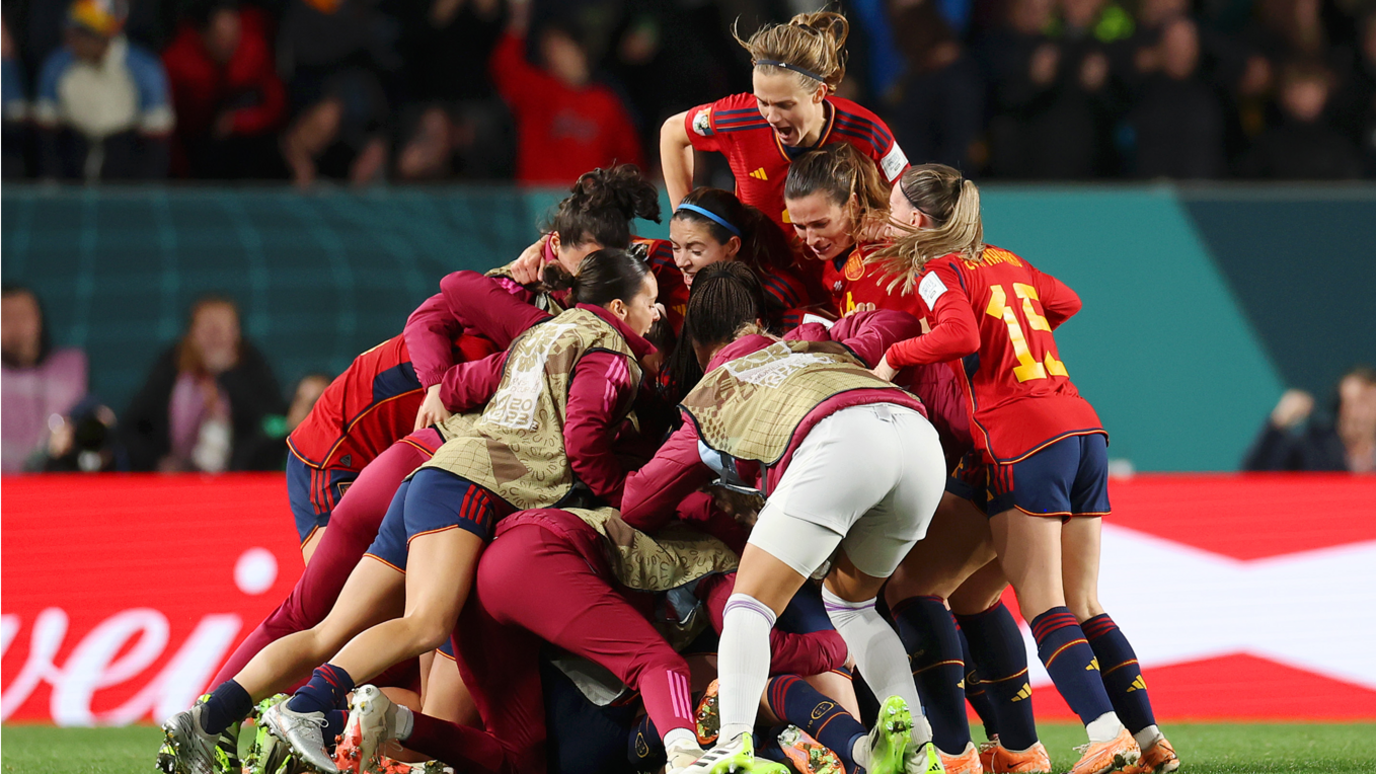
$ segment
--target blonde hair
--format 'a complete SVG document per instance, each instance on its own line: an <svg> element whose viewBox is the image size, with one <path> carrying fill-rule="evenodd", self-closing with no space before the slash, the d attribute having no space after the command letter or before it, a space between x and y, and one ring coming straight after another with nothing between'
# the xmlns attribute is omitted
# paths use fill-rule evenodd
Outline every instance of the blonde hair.
<svg viewBox="0 0 1376 774"><path fill-rule="evenodd" d="M791 163L785 185L784 198L796 200L820 192L827 196L832 202L845 208L852 219L852 236L856 242L864 241L864 235L874 232L870 224L887 219L889 189L883 180L874 162L850 143L836 142L805 154Z"/></svg>
<svg viewBox="0 0 1376 774"><path fill-rule="evenodd" d="M953 253L962 253L967 260L978 262L982 260L984 245L979 193L976 185L953 168L940 164L925 164L908 169L901 177L898 186L911 205L934 220L937 225L922 229L899 223L892 224L905 233L873 255L871 261L882 265L895 280L889 285L890 290L902 280L904 290L910 292L928 261Z"/></svg>
<svg viewBox="0 0 1376 774"><path fill-rule="evenodd" d="M844 44L849 32L849 21L840 13L822 11L797 15L786 24L767 24L751 34L748 40L743 40L737 32L738 20L731 29L734 39L749 52L754 66L769 74L793 73L805 89L815 89L817 82L825 83L828 93L834 93L844 77L846 56Z"/></svg>

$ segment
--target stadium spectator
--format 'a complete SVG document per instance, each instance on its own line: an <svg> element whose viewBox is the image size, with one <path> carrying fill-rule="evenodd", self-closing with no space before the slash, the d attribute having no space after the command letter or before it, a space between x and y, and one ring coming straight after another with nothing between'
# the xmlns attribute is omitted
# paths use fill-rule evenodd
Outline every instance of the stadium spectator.
<svg viewBox="0 0 1376 774"><path fill-rule="evenodd" d="M510 178L514 170L515 141L509 113L487 77L454 77L454 73L483 74L503 26L503 3L498 0L433 0L406 5L399 18L402 28L400 50L404 60L405 105L399 114L400 134L394 175L401 180L424 180L456 177L484 180Z"/></svg>
<svg viewBox="0 0 1376 774"><path fill-rule="evenodd" d="M284 118L287 104L286 90L276 72L269 34L270 21L264 12L252 7L240 8L237 0L197 0L178 28L175 38L163 53L177 121L173 161L174 172L183 177L230 179L278 177L274 172L281 168L274 134Z"/></svg>
<svg viewBox="0 0 1376 774"><path fill-rule="evenodd" d="M25 152L27 129L30 107L20 60L9 32L8 21L0 16L0 78L3 82L0 88L0 117L3 123L3 136L0 140L3 144L3 175L5 179L23 178L29 168Z"/></svg>
<svg viewBox="0 0 1376 774"><path fill-rule="evenodd" d="M300 188L310 186L318 176L346 179L359 186L383 177L389 160L388 138L391 110L388 88L401 70L403 60L397 49L397 23L381 11L375 0L288 0L279 31L279 70L287 74L293 118L282 138L282 152L293 179Z"/></svg>
<svg viewBox="0 0 1376 774"><path fill-rule="evenodd" d="M1196 23L1186 17L1177 17L1163 25L1159 42L1150 56L1159 62L1159 67L1144 80L1129 119L1135 131L1135 174L1144 178L1166 177L1192 179L1222 177L1226 169L1224 142L1224 117L1218 94L1199 74L1200 40Z"/></svg>
<svg viewBox="0 0 1376 774"><path fill-rule="evenodd" d="M280 388L266 360L252 345L242 339L237 306L225 297L207 296L194 303L185 335L158 358L149 376L124 415L123 432L132 470L221 472L227 470L268 470L281 468L285 447L270 440L264 429L264 418L284 413Z"/></svg>
<svg viewBox="0 0 1376 774"><path fill-rule="evenodd" d="M1293 389L1283 394L1244 461L1243 468L1249 471L1329 471L1361 473L1376 473L1376 370L1366 366L1357 366L1348 371L1338 382L1332 423L1311 420L1301 429L1314 410L1314 397L1307 392Z"/></svg>
<svg viewBox="0 0 1376 774"><path fill-rule="evenodd" d="M517 129L516 181L530 185L568 185L589 169L623 163L645 166L638 135L620 98L608 87L592 82L592 63L572 23L547 21L536 38L542 67L531 65L524 56L530 9L528 0L511 2L509 24L492 55L490 70L495 86L511 110Z"/></svg>
<svg viewBox="0 0 1376 774"><path fill-rule="evenodd" d="M41 177L79 180L116 179L158 179L166 177L168 165L168 137L174 122L169 100L166 75L157 56L130 41L121 33L127 10L122 0L77 0L69 7L63 47L51 54L44 63L38 81L35 117L39 131Z"/></svg>
<svg viewBox="0 0 1376 774"><path fill-rule="evenodd" d="M1376 177L1376 10L1368 14L1361 22L1358 39L1360 54L1355 70L1349 74L1335 99L1336 106L1340 116L1340 127L1357 146L1363 160L1364 174L1368 177Z"/></svg>
<svg viewBox="0 0 1376 774"><path fill-rule="evenodd" d="M943 163L971 174L977 169L971 152L981 133L984 116L984 87L978 66L944 19L943 8L925 2L895 10L894 35L907 61L907 73L900 82L900 94L894 107L892 127L899 144L911 159Z"/></svg>
<svg viewBox="0 0 1376 774"><path fill-rule="evenodd" d="M0 296L0 351L3 355L0 371L0 410L3 414L0 436L0 470L7 474L23 471L31 457L43 454L52 427L60 426L63 418L87 393L87 360L83 351L73 348L53 350L40 301L34 292L26 287L5 287Z"/></svg>
<svg viewBox="0 0 1376 774"><path fill-rule="evenodd" d="M1310 179L1346 179L1360 176L1360 159L1351 141L1326 121L1326 109L1333 86L1333 76L1323 65L1313 61L1296 61L1287 66L1281 74L1279 104L1284 118L1280 124L1269 129L1256 139L1242 166L1243 176L1287 180Z"/></svg>
<svg viewBox="0 0 1376 774"><path fill-rule="evenodd" d="M1061 35L1053 39L1043 32L1058 25L1052 13L1052 0L1015 0L1011 7L1008 27L990 38L985 49L995 81L994 100L997 116L990 124L991 172L1004 177L1041 179L1093 177L1105 171L1106 126L1109 110L1109 62L1103 45L1094 33L1094 20L1100 11L1099 0L1074 0L1066 5L1067 14Z"/></svg>
<svg viewBox="0 0 1376 774"><path fill-rule="evenodd" d="M300 380L293 391L293 396L285 417L285 434L289 434L293 431L303 422L332 380L329 375L320 373L313 373L307 375Z"/></svg>

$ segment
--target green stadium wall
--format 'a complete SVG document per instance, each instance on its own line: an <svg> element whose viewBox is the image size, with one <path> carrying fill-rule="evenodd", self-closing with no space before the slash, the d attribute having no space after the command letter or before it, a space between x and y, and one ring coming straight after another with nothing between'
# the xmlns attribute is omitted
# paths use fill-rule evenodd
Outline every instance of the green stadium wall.
<svg viewBox="0 0 1376 774"><path fill-rule="evenodd" d="M1326 401L1339 374L1353 363L1376 361L1376 324L1371 323L1368 297L1376 287L1376 186L1343 188L1007 187L989 185L983 197L987 241L1014 250L1079 291L1085 309L1056 333L1072 378L1098 409L1112 436L1111 455L1145 471L1233 470L1284 386L1305 387ZM309 371L340 372L356 354L399 332L408 314L450 270L488 268L511 259L537 235L537 226L560 194L500 187L381 189L367 192L325 191L309 194L278 188L52 188L6 185L0 199L0 272L5 283L31 285L43 298L55 344L84 347L90 359L92 389L117 411L128 402L159 352L179 335L190 303L202 293L226 293L240 302L246 335L268 354L285 389ZM660 237L666 227L645 222L639 232Z"/></svg>

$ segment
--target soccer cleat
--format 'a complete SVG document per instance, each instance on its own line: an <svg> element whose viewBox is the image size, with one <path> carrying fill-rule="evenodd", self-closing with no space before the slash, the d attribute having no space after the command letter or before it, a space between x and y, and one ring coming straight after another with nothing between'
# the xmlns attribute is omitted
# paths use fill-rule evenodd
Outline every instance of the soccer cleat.
<svg viewBox="0 0 1376 774"><path fill-rule="evenodd" d="M375 771L379 774L454 774L454 770L438 761L429 761L414 763L401 762L385 756L381 756L376 763Z"/></svg>
<svg viewBox="0 0 1376 774"><path fill-rule="evenodd" d="M944 774L945 769L939 752L933 743L926 742L914 749L910 747L904 758L904 774Z"/></svg>
<svg viewBox="0 0 1376 774"><path fill-rule="evenodd" d="M1168 774L1180 768L1180 761L1173 748L1164 736L1158 736L1155 741L1142 750L1140 759L1136 765L1126 770L1134 774Z"/></svg>
<svg viewBox="0 0 1376 774"><path fill-rule="evenodd" d="M281 774L287 766L280 751L276 749L276 739L268 733L262 719L263 714L272 706L289 698L286 694L277 694L259 702L253 709L249 717L254 725L254 736L249 750L243 761L243 774ZM273 758L271 765L267 762L269 757Z"/></svg>
<svg viewBox="0 0 1376 774"><path fill-rule="evenodd" d="M666 748L666 770L670 772L686 768L706 753L695 740L679 741Z"/></svg>
<svg viewBox="0 0 1376 774"><path fill-rule="evenodd" d="M753 739L751 733L743 733L737 738L720 743L701 757L687 766L676 770L671 770L671 774L791 774L785 765L754 757Z"/></svg>
<svg viewBox="0 0 1376 774"><path fill-rule="evenodd" d="M355 691L350 704L350 712L337 754L350 754L354 756L355 770L372 774L384 774L380 766L383 745L398 738L398 716L401 711L377 686L365 685Z"/></svg>
<svg viewBox="0 0 1376 774"><path fill-rule="evenodd" d="M289 709L287 701L272 705L263 715L262 721L268 732L291 748L291 756L322 774L341 774L326 748L322 729L328 724L323 712L299 713Z"/></svg>
<svg viewBox="0 0 1376 774"><path fill-rule="evenodd" d="M863 764L870 774L924 774L926 767L909 768L910 759L916 764L912 741L913 719L910 709L902 697L892 696L884 701L879 711L876 724L870 731L865 748L868 752L869 760ZM936 758L937 771L940 771L940 759ZM925 749L922 756L929 755Z"/></svg>
<svg viewBox="0 0 1376 774"><path fill-rule="evenodd" d="M937 749L944 769L948 774L983 774L984 770L981 763L979 752L972 741L960 755L950 755Z"/></svg>
<svg viewBox="0 0 1376 774"><path fill-rule="evenodd" d="M985 770L991 774L1051 774L1051 762L1047 750L1040 741L1024 751L1011 751L999 744L995 743Z"/></svg>
<svg viewBox="0 0 1376 774"><path fill-rule="evenodd" d="M1116 738L1107 742L1091 743L1074 748L1083 755L1068 774L1103 774L1122 771L1137 763L1141 755L1140 749L1131 734L1124 727Z"/></svg>
<svg viewBox="0 0 1376 774"><path fill-rule="evenodd" d="M789 725L778 735L778 743L784 754L792 763L797 774L845 774L844 766L836 753L818 742L805 732L793 725Z"/></svg>
<svg viewBox="0 0 1376 774"><path fill-rule="evenodd" d="M720 726L719 705L719 682L714 679L708 686L696 709L695 716L695 731L699 744L705 748L711 746L717 741Z"/></svg>
<svg viewBox="0 0 1376 774"><path fill-rule="evenodd" d="M235 723L219 734L210 734L204 731L200 721L204 710L204 702L210 697L206 695L201 697L191 709L177 713L162 725L165 737L157 756L157 769L166 774L239 774L238 746L239 724Z"/></svg>
<svg viewBox="0 0 1376 774"><path fill-rule="evenodd" d="M993 757L995 752L999 746L998 735L992 735L989 740L979 744L979 756L983 770L987 772L993 771L992 764Z"/></svg>

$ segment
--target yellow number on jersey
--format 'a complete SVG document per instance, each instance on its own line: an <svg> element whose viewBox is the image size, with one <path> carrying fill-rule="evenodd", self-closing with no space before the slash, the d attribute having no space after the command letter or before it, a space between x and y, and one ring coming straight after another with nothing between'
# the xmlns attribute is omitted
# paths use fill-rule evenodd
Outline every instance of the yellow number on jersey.
<svg viewBox="0 0 1376 774"><path fill-rule="evenodd" d="M1008 326L1010 340L1019 363L1014 369L1014 374L1019 382L1047 378L1048 373L1058 376L1068 376L1065 366L1048 351L1043 362L1038 362L1030 351L1022 326L1013 309L1007 303L1007 293L1001 285L991 286L991 297L985 313L1001 320ZM1030 329L1050 331L1049 323L1033 304L1038 298L1035 287L1020 283L1014 283L1014 290L1017 297L1023 300L1022 308Z"/></svg>

